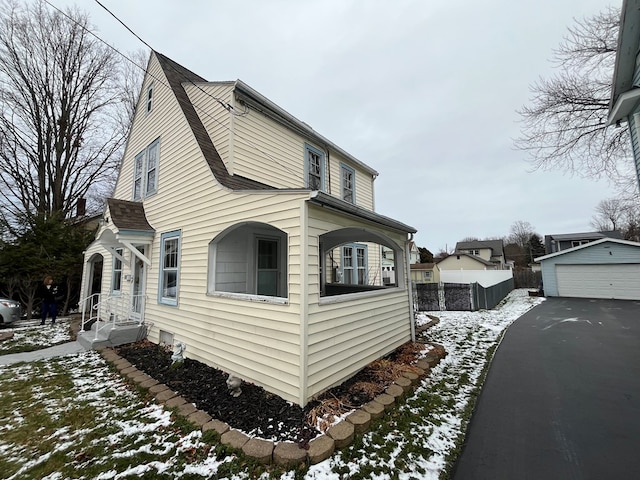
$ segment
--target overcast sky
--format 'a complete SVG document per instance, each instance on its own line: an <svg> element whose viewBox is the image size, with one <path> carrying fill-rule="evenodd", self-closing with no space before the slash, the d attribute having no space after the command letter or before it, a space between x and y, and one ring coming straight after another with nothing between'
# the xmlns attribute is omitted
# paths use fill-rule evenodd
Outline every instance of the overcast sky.
<svg viewBox="0 0 640 480"><path fill-rule="evenodd" d="M381 174L375 182L376 211L417 228L416 243L435 253L467 237L500 237L508 234L515 220L530 221L539 235L591 231L590 221L598 202L616 193L605 183L567 176L558 171L532 173L525 154L512 146L520 127L516 110L529 102L529 87L538 77L552 74L551 56L574 20L597 13L609 5L621 5L601 0L493 0L454 2L447 0L184 0L100 0L110 10L155 49L210 81L240 79ZM88 12L101 37L124 53L145 47L93 0L74 2ZM64 0L48 0L59 8L75 3Z"/></svg>

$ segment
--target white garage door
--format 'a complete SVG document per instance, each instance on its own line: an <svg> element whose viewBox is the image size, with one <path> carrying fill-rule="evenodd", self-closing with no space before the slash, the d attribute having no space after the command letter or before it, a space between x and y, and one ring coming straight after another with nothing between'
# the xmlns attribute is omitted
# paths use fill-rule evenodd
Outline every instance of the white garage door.
<svg viewBox="0 0 640 480"><path fill-rule="evenodd" d="M559 296L568 297L640 300L640 264L610 264L608 265L556 265L556 272Z"/></svg>

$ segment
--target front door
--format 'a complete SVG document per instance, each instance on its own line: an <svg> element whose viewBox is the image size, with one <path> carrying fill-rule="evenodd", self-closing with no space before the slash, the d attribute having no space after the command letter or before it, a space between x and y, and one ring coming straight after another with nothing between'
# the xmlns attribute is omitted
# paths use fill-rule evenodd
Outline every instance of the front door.
<svg viewBox="0 0 640 480"><path fill-rule="evenodd" d="M139 322L143 320L142 316L144 312L145 297L144 293L145 289L145 275L144 262L136 257L133 257L135 261L133 271L131 301L131 319ZM145 252L145 246L138 246L137 248L144 256Z"/></svg>

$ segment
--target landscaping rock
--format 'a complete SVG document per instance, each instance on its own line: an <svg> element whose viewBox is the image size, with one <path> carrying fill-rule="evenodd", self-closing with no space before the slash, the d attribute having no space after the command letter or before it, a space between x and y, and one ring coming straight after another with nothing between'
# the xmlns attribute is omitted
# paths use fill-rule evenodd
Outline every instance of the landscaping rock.
<svg viewBox="0 0 640 480"><path fill-rule="evenodd" d="M427 375L430 371L430 367L431 368L428 362L424 359L421 359L416 362L416 366L424 370L426 373Z"/></svg>
<svg viewBox="0 0 640 480"><path fill-rule="evenodd" d="M372 419L378 419L383 417L385 409L384 405L376 401L371 401L363 406L363 410L370 414Z"/></svg>
<svg viewBox="0 0 640 480"><path fill-rule="evenodd" d="M212 419L212 420L203 425L202 430L204 432L211 430L215 430L219 435L221 435L230 430L229 425L216 419Z"/></svg>
<svg viewBox="0 0 640 480"><path fill-rule="evenodd" d="M412 383L410 379L403 376L400 376L402 377L398 377L394 382L394 385L401 387L404 393L409 392L412 388Z"/></svg>
<svg viewBox="0 0 640 480"><path fill-rule="evenodd" d="M201 410L197 410L189 415L187 419L199 428L201 428L206 424L211 421L212 417L206 412Z"/></svg>
<svg viewBox="0 0 640 480"><path fill-rule="evenodd" d="M125 359L121 359L114 362L114 367L120 371L127 368L132 366L132 364Z"/></svg>
<svg viewBox="0 0 640 480"><path fill-rule="evenodd" d="M395 402L395 397L385 393L383 393L374 398L374 401L382 405L386 411L390 410L393 406Z"/></svg>
<svg viewBox="0 0 640 480"><path fill-rule="evenodd" d="M353 441L355 430L353 424L346 421L342 421L337 424L329 428L326 433L328 435L335 441L335 448L341 449L349 445Z"/></svg>
<svg viewBox="0 0 640 480"><path fill-rule="evenodd" d="M165 406L169 408L174 408L178 407L187 403L187 401L182 397L179 395L169 399L165 402Z"/></svg>
<svg viewBox="0 0 640 480"><path fill-rule="evenodd" d="M149 389L154 386L159 385L159 382L156 380L152 378L149 378L149 380L143 381L144 382L140 383L140 387L144 388Z"/></svg>
<svg viewBox="0 0 640 480"><path fill-rule="evenodd" d="M242 448L243 453L251 457L261 464L268 465L272 463L274 447L274 442L256 438L252 438L245 443Z"/></svg>
<svg viewBox="0 0 640 480"><path fill-rule="evenodd" d="M411 385L415 386L416 385L420 382L420 375L416 373L410 372L403 372L402 376L405 378L409 379L411 383Z"/></svg>
<svg viewBox="0 0 640 480"><path fill-rule="evenodd" d="M243 433L237 430L229 430L222 435L220 440L223 445L227 445L235 449L239 450L249 441L249 437Z"/></svg>
<svg viewBox="0 0 640 480"><path fill-rule="evenodd" d="M393 384L388 387L385 391L386 394L391 396L395 398L400 398L404 395L405 391L401 386L394 384Z"/></svg>
<svg viewBox="0 0 640 480"><path fill-rule="evenodd" d="M155 396L156 400L160 403L164 403L168 400L177 396L176 392L173 391L169 389L167 389L159 392L155 394Z"/></svg>
<svg viewBox="0 0 640 480"><path fill-rule="evenodd" d="M335 440L327 435L322 435L309 442L309 448L307 452L310 464L317 464L331 457L335 450Z"/></svg>
<svg viewBox="0 0 640 480"><path fill-rule="evenodd" d="M354 426L354 432L357 434L362 434L368 431L370 426L371 420L371 414L363 410L360 409L353 412L346 417L346 420Z"/></svg>
<svg viewBox="0 0 640 480"><path fill-rule="evenodd" d="M133 377L132 376L132 381L137 384L140 385L148 381L149 380L153 380L150 376L144 373L140 372L140 374Z"/></svg>
<svg viewBox="0 0 640 480"><path fill-rule="evenodd" d="M183 417L186 418L190 416L192 414L197 411L197 407L192 403L186 403L178 407L178 414Z"/></svg>
<svg viewBox="0 0 640 480"><path fill-rule="evenodd" d="M163 384L157 384L153 386L152 385L149 389L149 392L152 394L156 394L163 391L168 389L169 388L167 385Z"/></svg>
<svg viewBox="0 0 640 480"><path fill-rule="evenodd" d="M275 447L273 453L273 460L275 464L283 466L287 468L293 468L301 464L306 464L307 451L299 446L298 444L291 442L279 442Z"/></svg>

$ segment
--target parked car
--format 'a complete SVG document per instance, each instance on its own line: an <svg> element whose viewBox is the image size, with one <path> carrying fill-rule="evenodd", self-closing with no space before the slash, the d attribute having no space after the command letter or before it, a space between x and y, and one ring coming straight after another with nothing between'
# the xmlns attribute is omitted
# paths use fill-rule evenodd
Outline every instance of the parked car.
<svg viewBox="0 0 640 480"><path fill-rule="evenodd" d="M20 304L16 301L10 299L4 298L0 298L0 324L9 324L20 319L21 313L21 308Z"/></svg>

